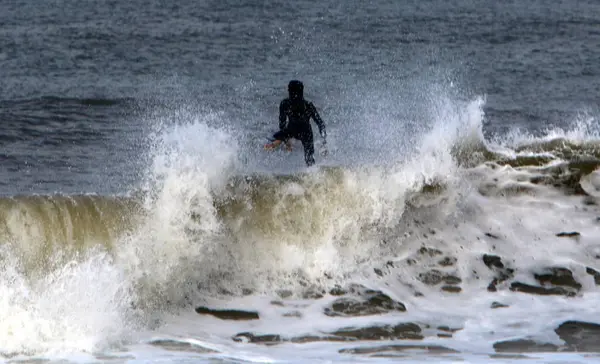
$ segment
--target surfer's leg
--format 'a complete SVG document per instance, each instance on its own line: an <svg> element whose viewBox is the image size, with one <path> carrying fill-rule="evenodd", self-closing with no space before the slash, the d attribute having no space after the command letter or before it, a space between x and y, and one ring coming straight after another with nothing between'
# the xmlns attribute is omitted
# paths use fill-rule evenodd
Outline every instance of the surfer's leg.
<svg viewBox="0 0 600 364"><path fill-rule="evenodd" d="M315 163L314 154L314 148L313 135L312 130L301 134L299 139L301 140L304 150L304 156L307 166L311 166Z"/></svg>
<svg viewBox="0 0 600 364"><path fill-rule="evenodd" d="M274 132L273 138L281 142L282 141L286 141L292 137L291 133L287 130L281 130L275 133Z"/></svg>

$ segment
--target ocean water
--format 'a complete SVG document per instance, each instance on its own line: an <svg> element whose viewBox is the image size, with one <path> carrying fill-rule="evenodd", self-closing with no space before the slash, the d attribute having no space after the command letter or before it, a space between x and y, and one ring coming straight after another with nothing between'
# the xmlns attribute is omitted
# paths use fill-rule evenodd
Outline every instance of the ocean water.
<svg viewBox="0 0 600 364"><path fill-rule="evenodd" d="M600 60L600 4L594 1L324 1L320 2L180 1L55 1L9 0L0 3L0 357L3 362L324 363L454 362L579 363L600 361ZM291 151L264 151L262 146L277 128L278 107L290 79L304 80L306 97L316 105L328 128L328 155L317 154L317 166L304 167L301 144L296 140ZM324 146L316 134L317 151Z"/></svg>

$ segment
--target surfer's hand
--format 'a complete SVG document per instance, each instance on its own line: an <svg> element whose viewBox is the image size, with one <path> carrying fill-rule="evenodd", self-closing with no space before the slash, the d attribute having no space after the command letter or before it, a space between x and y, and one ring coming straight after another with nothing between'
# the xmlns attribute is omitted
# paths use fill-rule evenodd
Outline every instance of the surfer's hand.
<svg viewBox="0 0 600 364"><path fill-rule="evenodd" d="M320 149L320 153L322 156L326 156L328 155L328 151L327 146L325 141L323 141L323 142Z"/></svg>

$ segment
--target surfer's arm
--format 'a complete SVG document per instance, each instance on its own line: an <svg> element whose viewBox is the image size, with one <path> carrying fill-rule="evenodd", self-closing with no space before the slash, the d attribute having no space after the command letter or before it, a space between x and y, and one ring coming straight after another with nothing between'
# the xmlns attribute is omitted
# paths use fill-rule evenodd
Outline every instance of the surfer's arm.
<svg viewBox="0 0 600 364"><path fill-rule="evenodd" d="M285 129L286 125L286 113L287 105L286 100L284 100L280 103L279 114L279 129L281 130Z"/></svg>
<svg viewBox="0 0 600 364"><path fill-rule="evenodd" d="M310 115L317 125L319 129L319 132L321 136L325 141L326 139L326 130L324 122L320 116L315 106L311 103L308 104L309 107L309 111Z"/></svg>

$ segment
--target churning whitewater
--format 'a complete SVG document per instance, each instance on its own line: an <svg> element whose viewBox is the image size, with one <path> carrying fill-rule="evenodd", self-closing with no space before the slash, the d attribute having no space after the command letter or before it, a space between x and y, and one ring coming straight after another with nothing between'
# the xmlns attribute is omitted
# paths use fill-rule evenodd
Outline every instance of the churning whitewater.
<svg viewBox="0 0 600 364"><path fill-rule="evenodd" d="M372 154L387 157L375 164L353 163L343 139L333 139L331 155L314 168L268 173L240 156L251 154L250 147L228 130L214 126L214 116L180 114L176 123L164 123L149 143L151 165L139 187L124 196L74 195L25 195L0 198L1 279L0 284L0 354L4 359L49 358L143 359L178 352L181 360L219 358L223 360L267 362L297 360L356 360L360 357L387 358L436 354L440 361L518 352L599 351L600 327L597 323L600 276L600 212L597 204L600 193L600 140L594 116L573 120L571 129L551 129L536 137L519 131L505 137L484 138L483 99L467 102L444 100L431 124L410 137L413 147L400 156L397 145L387 144ZM266 157L274 165L291 156L283 152Z"/></svg>

